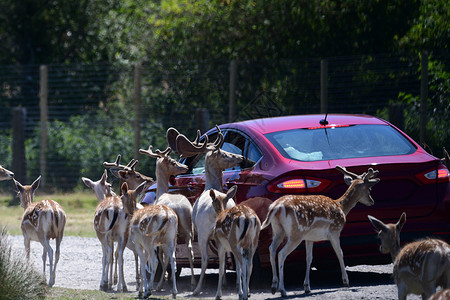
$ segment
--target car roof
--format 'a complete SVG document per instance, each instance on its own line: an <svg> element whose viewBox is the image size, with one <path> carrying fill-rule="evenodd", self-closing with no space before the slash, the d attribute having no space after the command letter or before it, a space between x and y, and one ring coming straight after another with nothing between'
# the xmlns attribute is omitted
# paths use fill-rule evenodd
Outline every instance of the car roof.
<svg viewBox="0 0 450 300"><path fill-rule="evenodd" d="M308 128L321 127L320 120L325 118L325 114L315 114L311 115L297 115L277 117L265 118L249 120L225 124L222 126L230 128L231 127L238 128L259 132L259 134L264 134L286 130L302 128ZM369 124L388 125L389 123L377 117L367 115L343 114L328 114L327 119L329 127L344 125Z"/></svg>

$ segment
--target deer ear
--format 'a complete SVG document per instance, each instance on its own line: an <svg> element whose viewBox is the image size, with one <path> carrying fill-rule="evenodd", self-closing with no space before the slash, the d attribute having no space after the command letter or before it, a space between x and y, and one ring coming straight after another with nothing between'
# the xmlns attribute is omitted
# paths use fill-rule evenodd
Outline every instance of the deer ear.
<svg viewBox="0 0 450 300"><path fill-rule="evenodd" d="M227 198L229 199L233 198L236 194L237 190L237 185L233 185L228 191L227 194Z"/></svg>
<svg viewBox="0 0 450 300"><path fill-rule="evenodd" d="M17 191L22 192L24 189L22 184L13 178L14 183L16 187Z"/></svg>
<svg viewBox="0 0 450 300"><path fill-rule="evenodd" d="M401 231L406 221L406 214L407 213L403 212L399 220L396 225L397 230L400 231Z"/></svg>
<svg viewBox="0 0 450 300"><path fill-rule="evenodd" d="M38 188L40 183L41 177L40 175L32 184L31 188L33 192Z"/></svg>
<svg viewBox="0 0 450 300"><path fill-rule="evenodd" d="M105 169L103 174L101 178L102 185L103 183L104 185L107 179L107 170Z"/></svg>
<svg viewBox="0 0 450 300"><path fill-rule="evenodd" d="M124 182L121 187L122 193L122 195L126 194L128 190L128 184L125 182Z"/></svg>
<svg viewBox="0 0 450 300"><path fill-rule="evenodd" d="M216 197L215 193L213 189L210 189L210 196L212 200L213 198L213 202L216 198Z"/></svg>
<svg viewBox="0 0 450 300"><path fill-rule="evenodd" d="M84 177L82 177L82 180L87 187L93 189L93 181L91 179Z"/></svg>
<svg viewBox="0 0 450 300"><path fill-rule="evenodd" d="M140 184L135 190L136 195L137 195L141 194L144 189L145 185L146 187L146 182L144 182Z"/></svg>
<svg viewBox="0 0 450 300"><path fill-rule="evenodd" d="M369 220L377 231L383 231L385 232L389 230L385 224L383 222L372 216L368 215Z"/></svg>

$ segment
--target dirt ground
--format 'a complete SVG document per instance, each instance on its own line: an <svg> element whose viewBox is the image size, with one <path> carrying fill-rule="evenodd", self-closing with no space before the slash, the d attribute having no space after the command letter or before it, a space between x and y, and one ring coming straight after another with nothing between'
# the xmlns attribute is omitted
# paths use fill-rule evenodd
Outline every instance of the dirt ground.
<svg viewBox="0 0 450 300"><path fill-rule="evenodd" d="M350 284L350 288L342 287L340 270L311 270L311 293L307 294L303 293L304 268L290 274L285 283L289 299L303 298L308 299L363 299L367 300L382 299L397 299L397 289L391 277L392 265L369 266L364 265L347 268ZM61 254L56 273L56 282L54 286L77 289L98 290L101 277L101 260L102 256L100 242L95 238L85 238L68 236L63 239L61 246ZM256 300L281 298L279 293L272 295L270 291L271 275L269 270L266 274L259 274L258 280L253 281L251 287L251 299ZM134 257L131 251L126 249L124 258L125 264L124 269L126 282L130 293L130 297L137 296L135 276ZM178 294L176 298L193 298L190 289L190 271L184 268L177 283ZM204 291L198 298L214 298L217 287L217 270L209 270L204 283ZM31 242L31 260L37 269L42 272L42 246L36 242ZM231 271L228 276L228 283L223 289L223 299L238 299L235 289L235 275ZM19 252L24 252L23 236L10 236L12 248ZM170 296L170 287L167 282L163 291L154 293L154 296ZM411 295L407 299L422 299L418 296ZM195 269L196 274L200 274L200 269Z"/></svg>

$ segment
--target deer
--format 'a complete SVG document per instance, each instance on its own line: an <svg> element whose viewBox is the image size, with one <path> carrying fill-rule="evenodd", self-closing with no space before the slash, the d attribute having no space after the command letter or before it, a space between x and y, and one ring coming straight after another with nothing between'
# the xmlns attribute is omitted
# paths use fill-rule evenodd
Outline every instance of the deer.
<svg viewBox="0 0 450 300"><path fill-rule="evenodd" d="M171 148L169 147L164 151L156 150L153 152L151 144L147 150L143 149L138 150L140 153L156 159L156 174L157 184L155 201L152 204L163 204L173 209L177 215L178 219L178 232L179 236L183 237L188 249L188 256L191 272L191 289L195 289L196 283L194 273L194 258L193 247L192 247L194 232L192 220L192 206L189 200L183 194L169 194L169 182L170 176L182 174L186 173L189 170L187 166L178 162L169 156L171 152ZM164 276L166 270L164 268L161 276ZM158 289L162 287L159 285Z"/></svg>
<svg viewBox="0 0 450 300"><path fill-rule="evenodd" d="M408 294L418 294L422 296L422 299L427 299L436 292L437 286L441 286L445 289L450 289L450 245L443 241L438 239L429 238L410 243L401 248L400 243L400 232L406 221L406 213L403 212L399 220L396 224L386 224L372 216L367 216L377 232L381 243L379 251L384 254L390 253L392 259L394 264L393 271L393 276L396 282L398 289L398 299L405 300Z"/></svg>
<svg viewBox="0 0 450 300"><path fill-rule="evenodd" d="M8 170L0 165L0 181L9 180L13 179L14 175L14 173Z"/></svg>
<svg viewBox="0 0 450 300"><path fill-rule="evenodd" d="M129 190L126 182L121 186L122 192L121 198L123 203L126 214L131 218L129 233L140 259L141 269L141 276L144 280L139 286L139 297L143 295L145 299L152 294L152 288L158 262L156 252L156 247L160 247L164 253L163 269L166 269L168 261L170 261L172 272L172 297L176 298L177 293L176 282L176 265L175 254L178 220L176 213L168 206L161 204L148 205L141 209L137 209L136 204L137 195L144 189L144 183L139 186L136 190ZM149 266L150 279L146 274L146 264L150 265Z"/></svg>
<svg viewBox="0 0 450 300"><path fill-rule="evenodd" d="M213 231L218 246L219 262L219 274L218 287L216 295L216 299L221 299L222 295L222 282L225 269L225 255L226 251L231 251L236 261L237 281L239 299L247 300L249 296L249 286L252 269L253 258L258 244L261 223L256 213L249 207L243 204L239 204L228 209L224 208L229 200L233 198L237 190L237 186L232 186L225 195L216 193L214 189L210 189L210 196L213 200L213 206L218 216L217 217Z"/></svg>
<svg viewBox="0 0 450 300"><path fill-rule="evenodd" d="M180 153L183 157L187 157L205 153L205 187L203 192L196 201L193 207L192 218L197 234L199 247L201 255L201 274L193 294L195 296L200 294L201 289L208 262L208 243L212 236L212 230L216 220L217 214L213 206L210 192L211 188L221 194L223 190L223 170L236 166L243 162L244 158L240 155L231 153L221 149L220 148L223 142L223 135L218 126L218 137L213 143L209 143L206 135L204 142L200 144L200 131L197 132L197 139L193 142L189 141L186 136L180 134L173 128L169 129L167 134L170 146L176 144L176 151ZM236 204L231 198L226 205L227 210ZM176 137L175 141L172 140Z"/></svg>
<svg viewBox="0 0 450 300"><path fill-rule="evenodd" d="M100 290L106 291L111 289L113 284L112 271L114 246L114 242L118 243L116 262L118 263L119 272L118 277L117 286L117 291L127 291L127 287L124 279L123 266L123 252L128 241L128 218L124 211L121 199L117 195L107 196L107 197L100 201L96 209L94 217L94 227L97 236L102 246L102 276L100 284Z"/></svg>
<svg viewBox="0 0 450 300"><path fill-rule="evenodd" d="M82 176L82 180L86 186L94 191L99 203L108 197L117 196L111 189L111 184L107 182L107 171L105 170L100 180L94 181L88 178ZM114 265L114 274L115 275L110 275L110 278L113 278L112 284L117 284L118 280L117 270L118 264L117 266L119 252L118 248L114 253L114 245L112 245L112 252L115 256L110 259L111 265L108 267L110 274L112 274ZM140 279L139 265L138 256L135 250L134 244L128 239L126 246L128 248L133 252L135 259L136 281L136 288L138 288Z"/></svg>
<svg viewBox="0 0 450 300"><path fill-rule="evenodd" d="M450 289L444 289L446 290L442 290L438 292L437 292L431 296L428 300L446 300L450 299Z"/></svg>
<svg viewBox="0 0 450 300"><path fill-rule="evenodd" d="M306 248L306 273L304 283L305 294L310 292L310 269L312 261L313 242L318 241L329 240L335 252L339 262L344 286L349 286L348 276L345 269L342 250L340 244L340 234L346 222L346 217L353 207L359 202L369 207L375 203L370 194L371 188L381 180L374 177L379 173L371 168L360 176L347 171L344 167L336 166L336 169L344 173L345 181L351 183L347 190L340 198L335 200L323 195L285 195L279 198L270 205L268 214L261 227L263 229L271 225L273 233L273 239L269 249L273 276L271 288L273 294L279 291L284 298L287 294L284 285L284 260L304 239ZM286 237L286 243L278 254L278 277L276 266L276 251Z"/></svg>
<svg viewBox="0 0 450 300"><path fill-rule="evenodd" d="M43 274L46 275L46 259L48 255L49 261L50 272L48 286L51 287L55 284L56 267L60 257L60 245L62 241L66 222L66 214L60 204L55 201L50 199L46 199L38 202L34 202L34 194L40 183L41 175L30 185L23 185L19 182L13 179L18 192L18 196L20 200L20 204L24 211L21 222L21 229L23 235L27 261L29 261L30 255L30 241L35 241L40 242L43 247L43 253L42 257L43 263ZM55 239L56 249L54 253L50 243L50 239Z"/></svg>

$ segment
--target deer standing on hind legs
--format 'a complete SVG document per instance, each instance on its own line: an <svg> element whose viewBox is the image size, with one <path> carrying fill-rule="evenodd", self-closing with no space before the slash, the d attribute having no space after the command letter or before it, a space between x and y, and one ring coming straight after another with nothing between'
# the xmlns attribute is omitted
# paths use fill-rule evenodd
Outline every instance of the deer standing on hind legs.
<svg viewBox="0 0 450 300"><path fill-rule="evenodd" d="M160 247L164 253L163 269L167 268L167 264L170 260L172 271L172 295L174 299L177 293L176 282L176 266L175 253L178 221L178 217L172 209L165 205L155 204L157 205L148 205L141 209L136 209L136 201L137 195L144 189L144 184L140 185L136 190L129 190L125 182L122 186L122 199L125 211L131 219L130 224L130 238L133 242L139 255L141 267L141 276L143 280L139 287L139 296L141 296L144 288L144 299L152 294L152 287L158 262L156 252L156 247ZM149 266L150 278L146 277L146 266L147 262Z"/></svg>
<svg viewBox="0 0 450 300"><path fill-rule="evenodd" d="M157 159L156 162L156 172L157 186L154 204L163 204L173 209L177 215L178 219L178 233L184 240L188 249L188 257L191 270L191 290L195 288L196 283L194 275L194 255L192 245L194 233L192 219L192 206L188 199L184 195L178 194L169 194L169 182L170 176L187 173L188 167L169 157L172 148L168 147L165 151L156 150L154 153L152 150L152 146L150 145L148 150L140 149L139 152L146 155ZM162 287L163 280L159 280L158 289ZM163 268L161 279L163 279L166 270Z"/></svg>
<svg viewBox="0 0 450 300"><path fill-rule="evenodd" d="M48 284L51 288L55 282L56 268L60 255L60 246L63 236L66 219L66 215L62 207L56 202L52 200L43 200L34 204L34 194L40 183L40 176L30 185L24 185L13 179L18 192L21 206L24 208L24 212L21 223L21 228L23 236L27 259L29 260L30 254L30 240L40 242L43 247L43 253L42 257L43 263L43 273L45 277L46 261L48 255L50 266L50 274ZM50 244L50 239L56 239L56 245L55 258L53 261L53 250Z"/></svg>
<svg viewBox="0 0 450 300"><path fill-rule="evenodd" d="M280 290L282 297L286 296L286 291L284 285L284 260L304 239L306 247L306 272L304 284L305 293L310 292L310 269L312 261L313 242L318 241L329 240L339 261L344 285L348 287L349 283L343 259L343 253L340 246L340 234L346 222L346 216L355 205L359 202L370 207L374 202L370 195L370 190L380 179L375 177L378 172L370 168L366 173L359 175L349 172L344 167L336 166L343 174L347 183L351 179L351 184L343 196L336 200L320 195L284 195L270 205L268 215L262 226L261 230L272 224L273 240L269 248L273 276L272 283L272 294ZM276 250L286 237L286 243L278 254L278 277L276 266Z"/></svg>
<svg viewBox="0 0 450 300"><path fill-rule="evenodd" d="M422 299L427 299L436 292L436 287L441 286L445 289L450 289L450 245L443 241L431 238L410 243L401 248L400 245L400 232L406 221L406 215L404 212L396 224L386 224L374 217L368 216L369 220L377 231L381 242L380 248L380 252L385 254L390 253L394 263L393 276L396 282L398 289L398 296L399 300L405 300L408 294L418 294L422 296Z"/></svg>
<svg viewBox="0 0 450 300"><path fill-rule="evenodd" d="M201 265L202 267L200 277L193 295L197 295L200 293L208 262L208 243L212 236L212 231L216 220L217 214L213 206L213 202L210 193L211 189L217 191L216 195L225 195L222 193L223 187L223 170L236 166L243 162L244 158L240 155L228 152L220 148L223 142L223 135L218 127L218 136L215 142L209 143L206 135L204 143L199 143L200 135L199 131L194 142L189 141L184 135L180 134L173 128L169 129L167 134L169 145L176 144L176 149L182 156L187 157L196 155L206 153L205 162L205 189L193 206L192 219L197 232L199 249L201 253ZM227 203L226 208L230 208L236 204L231 198ZM176 139L175 143L173 140L174 136Z"/></svg>
<svg viewBox="0 0 450 300"><path fill-rule="evenodd" d="M222 293L222 283L225 267L225 255L226 251L231 251L235 258L236 262L237 280L239 299L247 300L249 296L249 286L252 269L253 257L258 245L259 236L261 225L259 218L253 210L245 205L240 204L225 210L224 208L229 200L233 198L237 190L237 186L232 186L224 197L217 195L213 189L210 190L210 195L213 200L213 205L215 210L218 215L216 221L214 229L214 234L218 245L219 261L219 272L218 289L216 295L216 299L221 299Z"/></svg>

